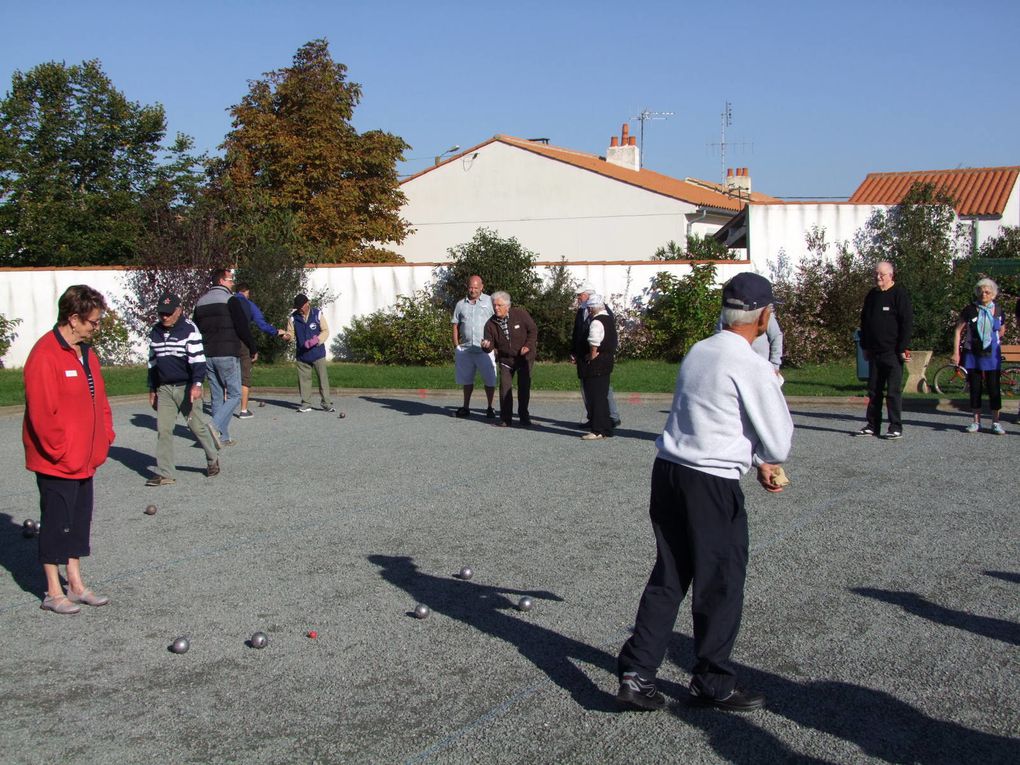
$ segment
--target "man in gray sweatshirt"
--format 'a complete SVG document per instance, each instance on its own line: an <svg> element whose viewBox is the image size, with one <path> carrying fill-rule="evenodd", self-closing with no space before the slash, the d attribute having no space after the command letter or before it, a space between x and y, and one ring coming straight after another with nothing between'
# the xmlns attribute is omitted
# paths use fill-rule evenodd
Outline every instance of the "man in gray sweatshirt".
<svg viewBox="0 0 1020 765"><path fill-rule="evenodd" d="M773 366L751 348L752 341L765 332L775 303L770 282L759 275L743 272L723 285L723 331L694 345L680 366L670 415L656 444L658 451L651 479L650 516L657 547L657 559L640 601L634 632L619 654L619 704L629 708L649 711L663 707L666 701L655 685L655 675L664 657L681 602L693 583L692 602L695 662L689 691L692 703L734 711L749 711L763 707L765 697L738 688L730 656L740 624L748 553L748 525L739 478L755 464L759 482L768 492L782 491L780 463L787 459L791 448L793 424Z"/></svg>

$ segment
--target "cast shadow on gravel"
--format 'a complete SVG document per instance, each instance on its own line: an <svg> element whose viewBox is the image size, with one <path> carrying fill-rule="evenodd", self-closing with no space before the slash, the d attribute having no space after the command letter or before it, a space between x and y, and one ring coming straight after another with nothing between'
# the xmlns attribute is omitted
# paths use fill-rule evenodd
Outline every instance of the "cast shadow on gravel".
<svg viewBox="0 0 1020 765"><path fill-rule="evenodd" d="M855 436L857 430L866 423L865 413L863 407L859 414L852 414L836 413L823 410L812 410L790 409L791 416L806 418L818 418L828 420L840 420L852 423L847 429L821 427L801 424L795 425L799 429L805 430L828 431ZM959 425L915 419L905 416L902 419L904 426L938 432L953 432L961 430L966 423ZM883 407L883 421L885 418L885 411Z"/></svg>
<svg viewBox="0 0 1020 765"><path fill-rule="evenodd" d="M614 696L597 687L573 662L580 661L597 667L616 676L616 657L602 650L572 639L529 621L529 614L517 612L509 596L519 597L526 595L534 599L536 609L544 608L547 601L562 601L562 597L546 591L532 591L492 586L450 576L435 576L421 572L410 557L373 554L366 559L379 567L382 578L409 594L411 602L426 604L435 615L449 617L512 645L557 685L569 693L574 700L585 709L596 711L617 711Z"/></svg>
<svg viewBox="0 0 1020 765"><path fill-rule="evenodd" d="M140 476L147 478L153 475L148 468L156 463L154 455L138 451L134 449L119 446L115 444L110 447L108 459L117 462ZM189 436L191 431L186 431Z"/></svg>
<svg viewBox="0 0 1020 765"><path fill-rule="evenodd" d="M988 576L1003 580L1008 582L1020 584L1020 573L985 570L982 573Z"/></svg>
<svg viewBox="0 0 1020 765"><path fill-rule="evenodd" d="M953 722L931 717L888 693L858 685L834 681L797 681L769 672L737 664L738 681L741 686L766 694L766 711L743 715L696 707L681 702L670 710L686 723L704 730L712 747L725 760L736 763L787 762L820 763L828 761L804 755L790 749L788 745L755 725L755 718L763 713L781 716L800 727L842 739L858 747L867 755L890 763L924 763L928 765L956 765L962 762L979 762L985 765L1016 762L1016 743L1014 739L973 730ZM693 664L693 638L675 633L669 657L685 669ZM810 734L802 731L797 734L808 741Z"/></svg>
<svg viewBox="0 0 1020 765"><path fill-rule="evenodd" d="M7 513L0 513L0 565L9 572L13 580L23 591L39 596L47 589L42 567L38 560L38 540L34 537L25 539L22 534L22 526L24 519L18 519ZM39 513L37 509L29 517L38 520Z"/></svg>
<svg viewBox="0 0 1020 765"><path fill-rule="evenodd" d="M851 592L897 606L907 612L933 622L1013 645L1020 645L1020 624L997 618L978 615L944 607L912 592L883 590L872 588L852 588Z"/></svg>

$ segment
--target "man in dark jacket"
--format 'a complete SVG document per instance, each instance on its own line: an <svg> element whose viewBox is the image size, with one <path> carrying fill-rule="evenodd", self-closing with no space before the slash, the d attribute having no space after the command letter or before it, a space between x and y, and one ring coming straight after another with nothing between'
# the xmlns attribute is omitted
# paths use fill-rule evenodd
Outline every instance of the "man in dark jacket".
<svg viewBox="0 0 1020 765"><path fill-rule="evenodd" d="M518 384L518 413L521 427L529 427L531 423L529 410L531 379L531 373L536 356L537 340L537 326L528 312L521 308L512 307L510 295L503 291L496 291L492 296L494 314L485 325L485 338L482 342L482 349L495 350L496 362L499 375L501 412L499 427L507 427L511 424L513 412L513 399L512 380L516 373Z"/></svg>
<svg viewBox="0 0 1020 765"><path fill-rule="evenodd" d="M902 403L903 365L909 357L909 345L911 340L913 315L910 297L904 288L895 284L893 264L883 260L876 265L874 273L876 285L866 296L860 318L860 342L865 357L869 362L867 424L854 435L876 436L880 433L883 391L887 391L888 429L884 437L888 439L902 438L901 407Z"/></svg>
<svg viewBox="0 0 1020 765"><path fill-rule="evenodd" d="M301 400L297 412L304 413L312 411L312 370L314 369L318 379L321 410L328 412L336 412L331 399L325 347L325 343L329 335L329 328L324 317L318 308L313 307L305 294L298 294L293 301L294 310L289 319L285 335L294 336L296 343L296 362Z"/></svg>
<svg viewBox="0 0 1020 765"><path fill-rule="evenodd" d="M584 354L576 357L577 369L588 408L591 432L581 437L585 440L597 440L613 436L614 423L611 417L609 404L610 376L614 366L617 338L615 320L606 307L604 299L596 293L590 293L585 306L589 312L588 332L584 340Z"/></svg>
<svg viewBox="0 0 1020 765"><path fill-rule="evenodd" d="M571 347L571 362L576 364L578 359L586 356L589 351L587 340L591 318L591 313L587 305L590 296L597 293L595 289L590 283L584 283L576 291L578 307L575 316ZM618 427L621 423L620 417L612 385L608 392L608 401L611 420L614 427ZM582 399L585 409L585 418L584 427L590 430L591 422L591 414L584 389L582 384ZM607 304L606 309L609 316L615 322L615 316Z"/></svg>
<svg viewBox="0 0 1020 765"><path fill-rule="evenodd" d="M146 481L146 486L163 486L175 483L175 465L173 439L173 432L178 413L184 416L190 429L205 452L207 460L207 475L212 477L220 472L217 450L208 419L201 409L202 386L206 375L206 366L202 338L196 326L182 315L180 299L167 291L159 299L157 309L159 320L151 329L148 363L149 402L157 414L157 460L156 475Z"/></svg>
<svg viewBox="0 0 1020 765"><path fill-rule="evenodd" d="M255 346L246 315L238 299L230 292L235 280L232 272L227 269L217 269L212 272L212 287L197 300L193 318L203 338L210 390L212 420L222 444L228 446L234 444L229 435L230 421L241 400L240 360L242 343L252 350Z"/></svg>

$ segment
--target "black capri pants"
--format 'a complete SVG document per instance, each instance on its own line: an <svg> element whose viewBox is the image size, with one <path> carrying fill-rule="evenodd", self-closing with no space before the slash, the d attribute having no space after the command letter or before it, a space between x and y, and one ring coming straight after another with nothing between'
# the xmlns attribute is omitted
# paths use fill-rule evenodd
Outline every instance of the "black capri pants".
<svg viewBox="0 0 1020 765"><path fill-rule="evenodd" d="M992 411L998 411L1002 408L1000 374L1000 369L983 371L976 369L967 369L967 375L969 387L970 406L972 410L980 410L982 406L981 402L983 391L987 392L989 406Z"/></svg>
<svg viewBox="0 0 1020 765"><path fill-rule="evenodd" d="M87 557L90 553L90 533L93 511L93 478L71 479L57 477L36 473L37 483L40 492L41 526L39 537L39 562L43 564L66 564L69 558Z"/></svg>

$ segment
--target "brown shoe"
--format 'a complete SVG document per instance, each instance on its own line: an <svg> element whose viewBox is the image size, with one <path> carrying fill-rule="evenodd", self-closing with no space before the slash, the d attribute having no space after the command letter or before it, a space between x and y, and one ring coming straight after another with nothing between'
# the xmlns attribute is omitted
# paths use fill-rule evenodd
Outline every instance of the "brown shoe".
<svg viewBox="0 0 1020 765"><path fill-rule="evenodd" d="M46 595L40 607L43 610L48 610L58 614L70 615L80 613L80 606L76 605L67 597L63 595L55 596Z"/></svg>
<svg viewBox="0 0 1020 765"><path fill-rule="evenodd" d="M85 589L81 594L75 594L72 590L68 589L66 597L71 603L88 605L97 607L105 605L110 602L110 598L106 596L99 596L89 589Z"/></svg>
<svg viewBox="0 0 1020 765"><path fill-rule="evenodd" d="M156 487L160 486L171 485L175 483L175 479L164 476L154 476L146 481L145 485L151 487Z"/></svg>
<svg viewBox="0 0 1020 765"><path fill-rule="evenodd" d="M212 477L218 475L220 472L220 466L218 460L213 460L215 461L208 462L207 471L207 476Z"/></svg>

